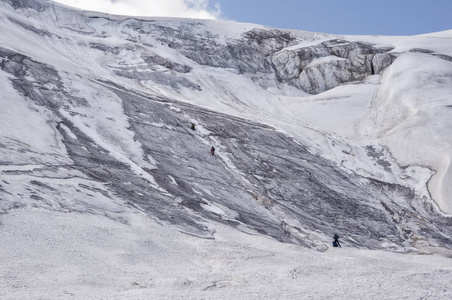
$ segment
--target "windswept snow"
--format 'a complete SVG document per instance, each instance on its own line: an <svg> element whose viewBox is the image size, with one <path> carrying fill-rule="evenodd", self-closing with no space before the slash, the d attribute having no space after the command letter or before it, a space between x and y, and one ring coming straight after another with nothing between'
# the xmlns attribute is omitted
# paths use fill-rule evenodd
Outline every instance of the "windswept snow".
<svg viewBox="0 0 452 300"><path fill-rule="evenodd" d="M449 299L452 295L450 288L450 277L452 273L450 258L429 255L395 254L391 252L360 250L347 247L320 252L289 244L284 244L265 237L232 231L226 226L216 225L215 240L203 239L181 233L169 227L161 225L141 214L129 210L121 214L121 220L109 212L107 216L61 213L38 209L20 209L1 217L0 237L3 245L0 249L0 257L4 258L1 269L0 296L4 299L34 299L38 298L79 299L307 299L362 299L363 295L371 299Z"/></svg>

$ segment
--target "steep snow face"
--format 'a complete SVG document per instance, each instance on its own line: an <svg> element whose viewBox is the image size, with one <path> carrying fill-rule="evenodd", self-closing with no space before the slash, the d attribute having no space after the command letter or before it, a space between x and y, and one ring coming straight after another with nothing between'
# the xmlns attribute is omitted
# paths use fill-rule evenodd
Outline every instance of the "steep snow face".
<svg viewBox="0 0 452 300"><path fill-rule="evenodd" d="M1 102L12 108L5 118L0 142L4 153L0 193L5 200L0 208L5 212L18 207L38 206L60 211L78 211L117 216L122 210L135 209L190 234L210 239L214 238L215 224L222 223L248 233L266 235L281 241L322 249L336 230L346 235L346 243L358 247L411 251L423 244L447 247L451 244L451 224L436 206L449 213L446 183L449 177L448 161L440 154L427 159L432 148L424 147L422 152L407 151L409 137L388 135L389 131L411 117L410 131L418 132L419 123L404 105L413 97L400 98L395 91L406 93L417 77L407 77L405 86L392 83L412 67L413 61L404 64L404 56L429 58L438 63L450 64L443 38L436 38L431 50L425 49L427 36L398 43L391 39L363 37L363 41L313 33L277 30L255 25L192 20L138 19L80 12L48 2L28 0L4 2L1 7L0 39L1 79L9 94L1 96ZM445 65L444 72L434 90L443 88L445 96L450 88ZM430 184L434 203L426 186L434 171L438 171ZM450 121L445 113L441 120L446 130ZM218 149L214 157L207 151L212 144ZM431 137L439 146L438 137L451 140L445 134ZM197 131L188 130L190 123L197 124ZM425 95L420 87L417 95L421 101ZM310 96L297 87L319 94ZM441 105L448 107L447 98L441 98ZM22 116L28 118L24 124L16 121ZM412 48L416 53L402 54Z"/></svg>
<svg viewBox="0 0 452 300"><path fill-rule="evenodd" d="M386 200L389 195L416 203L420 202L418 196L401 186L365 180L353 174L346 174L329 161L314 155L294 140L268 126L163 98L142 96L128 89L105 82L91 82L69 75L61 77L50 67L5 49L0 53L4 71L10 75L13 86L30 107L46 109L55 129L54 137L63 145L65 161L32 165L26 161L5 157L4 180L1 192L6 201L2 205L2 210L6 212L18 207L41 206L60 211L73 210L85 212L84 203L97 215L105 209L108 197L128 203L158 219L177 226L185 232L210 239L216 230L208 224L208 220L227 224L243 231L268 235L278 240L318 248L337 230L348 234L347 243L357 246L371 248L411 249L410 240L397 224L391 225L393 216L398 216L399 200ZM439 228L446 227L429 212L430 208L426 206L413 210L427 218L420 222L410 218L398 221L405 227L415 229L411 224L415 224L424 231L422 239L433 240L437 243L447 244L447 238L435 235ZM207 152L210 145L216 145L217 153L214 157ZM192 132L187 126L194 121L199 129ZM6 149L10 151L14 145L5 138ZM22 148L23 156L37 149ZM13 195L23 195L18 202ZM88 196L97 200L87 201ZM46 153L57 158L56 154Z"/></svg>
<svg viewBox="0 0 452 300"><path fill-rule="evenodd" d="M401 165L410 165L417 162L432 167L436 172L429 184L432 195L442 209L448 212L452 212L452 202L450 201L451 187L448 182L452 181L450 148L452 150L452 142L449 136L452 129L450 119L452 103L451 93L452 81L452 57L446 56L437 56L418 52L401 55L384 75L381 84L372 103L372 109L367 119L363 120L359 126L364 136L369 136L380 141L389 147ZM392 109L395 105L397 110Z"/></svg>

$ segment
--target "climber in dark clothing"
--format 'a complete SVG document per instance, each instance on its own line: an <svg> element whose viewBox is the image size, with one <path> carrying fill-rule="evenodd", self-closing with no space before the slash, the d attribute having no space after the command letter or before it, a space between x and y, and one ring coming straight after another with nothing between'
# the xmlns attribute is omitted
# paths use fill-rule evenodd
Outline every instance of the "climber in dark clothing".
<svg viewBox="0 0 452 300"><path fill-rule="evenodd" d="M339 241L339 237L336 233L334 236L333 247L341 247L341 245Z"/></svg>
<svg viewBox="0 0 452 300"><path fill-rule="evenodd" d="M196 124L192 123L191 128L193 130L195 130L195 125Z"/></svg>
<svg viewBox="0 0 452 300"><path fill-rule="evenodd" d="M215 148L213 145L211 148L211 154L214 155L215 149Z"/></svg>

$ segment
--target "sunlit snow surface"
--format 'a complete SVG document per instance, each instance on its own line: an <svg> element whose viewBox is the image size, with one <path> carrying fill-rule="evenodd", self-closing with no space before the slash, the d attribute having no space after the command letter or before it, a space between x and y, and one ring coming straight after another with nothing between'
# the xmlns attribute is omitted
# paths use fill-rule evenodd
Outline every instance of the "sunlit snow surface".
<svg viewBox="0 0 452 300"><path fill-rule="evenodd" d="M291 244L283 244L269 238L239 232L222 225L216 225L215 240L206 240L184 234L157 223L137 212L123 211L121 220L89 214L71 214L39 209L21 209L8 214L2 218L1 240L0 255L2 259L0 287L1 299L323 299L331 297L338 299L362 299L364 293L368 299L449 299L452 295L450 288L450 277L452 273L450 258L427 255L397 254L389 252L339 248L322 253Z"/></svg>
<svg viewBox="0 0 452 300"><path fill-rule="evenodd" d="M283 31L252 24L212 21L159 19L138 19L74 11L66 7L38 0L8 0L0 3L0 131L0 261L0 298L9 299L274 299L373 298L396 299L450 299L452 228L451 172L452 126L452 32L409 37L339 36L298 31ZM309 48L319 56L307 65L320 77L310 79L312 83L328 87L355 74L361 59L354 48L343 50L354 42L373 44L362 51L378 51L385 69L311 96L277 72L297 72L297 50ZM349 60L326 53L328 46L353 59L351 74L337 68ZM343 249L330 248L333 233L341 235ZM208 151L213 144L217 150L214 157ZM284 66L273 65L288 59Z"/></svg>

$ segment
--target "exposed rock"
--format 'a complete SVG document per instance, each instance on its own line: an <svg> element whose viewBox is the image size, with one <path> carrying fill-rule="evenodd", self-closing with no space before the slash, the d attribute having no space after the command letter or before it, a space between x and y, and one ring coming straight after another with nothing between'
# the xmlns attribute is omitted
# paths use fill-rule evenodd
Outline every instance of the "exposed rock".
<svg viewBox="0 0 452 300"><path fill-rule="evenodd" d="M398 57L399 53L384 53L382 54L377 54L373 56L372 61L372 74L379 74L381 73L394 62L397 57Z"/></svg>
<svg viewBox="0 0 452 300"><path fill-rule="evenodd" d="M187 22L180 26L176 27L164 26L150 22L142 22L133 20L129 20L127 27L144 35L155 35L157 41L167 44L170 48L177 49L181 54L199 64L216 67L237 69L240 73L254 73L258 72L271 73L272 69L269 65L266 59L267 56L288 46L295 44L296 38L286 32L273 29L254 29L244 33L242 39L228 39L224 42L216 35L207 30L203 23L195 22Z"/></svg>
<svg viewBox="0 0 452 300"><path fill-rule="evenodd" d="M295 85L312 94L316 94L333 88L347 82L359 81L371 74L371 57L368 55L361 55L352 59L346 60L332 60L322 63L313 64L306 67L300 75L298 81L295 81Z"/></svg>
<svg viewBox="0 0 452 300"><path fill-rule="evenodd" d="M379 48L367 43L357 42L351 42L337 39L323 42L317 45L293 50L285 50L277 53L270 57L270 62L276 73L278 81L283 82L287 82L308 92L314 94L322 92L347 82L362 80L369 75L380 73L385 68L395 59L394 54L387 53L392 48ZM373 59L376 55L381 55L374 61Z"/></svg>
<svg viewBox="0 0 452 300"><path fill-rule="evenodd" d="M142 56L143 60L147 62L150 66L155 65L159 65L165 68L181 73L188 73L192 70L189 66L183 65L169 61L169 60L157 55L152 55L154 56Z"/></svg>
<svg viewBox="0 0 452 300"><path fill-rule="evenodd" d="M409 52L418 53L424 53L428 54L433 53L433 51L428 49L416 48L409 50Z"/></svg>
<svg viewBox="0 0 452 300"><path fill-rule="evenodd" d="M452 62L452 56L441 54L432 54L432 55L440 58L444 60Z"/></svg>
<svg viewBox="0 0 452 300"><path fill-rule="evenodd" d="M263 30L263 29L256 28L243 34L243 35L246 40L244 44L247 44L255 48L260 48L264 55L265 56L269 55L286 47L293 44L297 39L288 33L274 29Z"/></svg>
<svg viewBox="0 0 452 300"><path fill-rule="evenodd" d="M111 47L104 44L98 43L90 43L89 46L90 48L97 49L105 53L110 53L116 55L117 55L120 53L121 49L118 47Z"/></svg>

